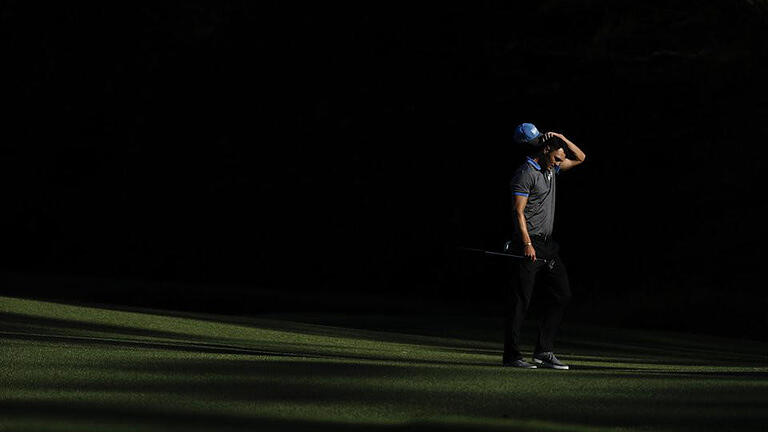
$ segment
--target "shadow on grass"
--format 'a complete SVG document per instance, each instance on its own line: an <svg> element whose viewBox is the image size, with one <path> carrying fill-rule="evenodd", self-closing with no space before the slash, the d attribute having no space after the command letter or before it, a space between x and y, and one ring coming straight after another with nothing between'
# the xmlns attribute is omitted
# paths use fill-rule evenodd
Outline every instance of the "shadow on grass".
<svg viewBox="0 0 768 432"><path fill-rule="evenodd" d="M362 339L370 341L420 345L440 352L501 357L501 343L503 339L503 320L465 316L376 316L371 320L365 316L348 316L338 315L316 316L306 322L299 322L302 317L295 315L291 319L223 316L194 313L141 310L137 312L168 318L175 317L246 326L259 329L289 332L326 337ZM754 342L744 345L740 351L728 352L737 341L709 337L593 327L576 325L566 328L558 346L562 353L585 354L598 353L606 358L629 356L643 358L642 362L669 365L709 365L752 366L756 364L767 365L766 345ZM224 345L211 338L182 332L158 331L124 325L95 324L75 319L57 319L9 312L0 315L0 327L12 332L49 334L54 333L98 332L129 336L194 341L230 349L243 349L247 343L231 337ZM470 339L462 341L461 336L465 334L494 334L495 343ZM524 334L535 334L536 322L526 321ZM136 309L114 307L111 310L137 313ZM347 327L324 325L320 322L331 322L335 325L343 324ZM394 327L398 329L393 332L379 330ZM296 351L295 355L306 355L310 353ZM265 348L264 352L280 353ZM261 347L248 346L256 350Z"/></svg>
<svg viewBox="0 0 768 432"><path fill-rule="evenodd" d="M414 344L434 348L438 351L472 354L480 354L501 355L501 351L477 347L478 341L464 341L453 339L436 338L418 335L384 333L380 332L284 321L240 319L224 317L218 321L208 317L202 321L220 324L232 324L250 327L255 329L288 332L325 337L360 339L401 344ZM110 335L181 340L212 343L212 338L184 332L161 331L125 325L100 324L74 319L50 318L3 311L0 315L0 329L10 333L59 334L74 336L86 336L82 333L102 333ZM185 314L176 314L180 317L200 320ZM166 315L155 314L166 318L175 314Z"/></svg>
<svg viewBox="0 0 768 432"><path fill-rule="evenodd" d="M402 334L385 334L376 332L269 320L270 325L265 327L271 330L292 331L329 337L350 337L361 340L368 335L372 340L399 343L411 343L423 345L433 352L453 353L486 356L498 356L499 360L490 362L483 359L473 361L408 359L402 356L388 356L380 352L357 355L327 352L338 346L306 343L285 343L292 350L278 350L266 348L277 344L271 343L259 348L259 341L241 344L237 339L217 339L181 332L160 331L123 325L96 324L73 319L46 318L17 313L5 312L0 314L0 328L5 330L5 337L17 340L55 341L95 346L106 345L207 353L316 358L332 358L348 360L398 361L417 364L426 363L462 366L481 366L496 367L500 365L501 350L461 346L446 346L443 340L431 340L427 337ZM666 346L654 346L600 342L568 341L562 345L570 348L581 347L580 351L597 351L606 353L605 357L574 356L578 360L593 363L620 363L625 362L672 366L710 366L717 365L740 366L755 366L755 360L717 358L714 350L670 348L670 352L665 351ZM650 371L648 368L629 368L625 366L575 365L574 370ZM618 354L629 354L642 358L622 359L612 357ZM88 332L103 333L104 337L79 334ZM258 329L252 322L237 322L241 325L248 325ZM145 338L164 339L160 340L149 340Z"/></svg>
<svg viewBox="0 0 768 432"><path fill-rule="evenodd" d="M297 344L304 350L285 351L264 350L234 345L218 344L208 344L200 342L174 342L103 338L82 336L32 334L0 332L0 337L8 340L36 342L57 342L86 348L99 346L108 347L122 347L187 352L218 354L228 354L260 356L325 359L332 359L350 361L378 361L395 362L411 364L426 364L456 366L489 367L500 366L500 363L476 362L466 362L451 360L421 359L415 358L411 359L402 357L378 355L354 355L337 353L333 354L325 353L311 350L317 347L322 347L326 345L305 343Z"/></svg>
<svg viewBox="0 0 768 432"><path fill-rule="evenodd" d="M46 401L12 398L0 401L4 413L20 417L40 416L51 420L116 421L131 419L131 424L150 424L158 429L166 426L220 429L260 429L302 430L306 427L337 430L392 429L374 424L379 417L410 416L417 412L430 417L455 415L479 419L544 419L566 425L617 426L647 428L679 427L690 430L761 430L767 417L763 409L767 394L764 387L760 393L743 392L739 387L720 388L716 381L704 387L692 387L684 381L673 387L662 381L645 382L638 388L634 382L622 381L627 375L580 375L581 383L567 380L568 372L504 374L483 367L466 373L455 370L402 365L359 364L318 361L273 360L266 362L243 360L153 361L149 363L86 365L79 376L60 371L69 377L69 381L44 383L18 380L6 386L10 392L29 391L52 395L62 392L78 395L99 395L105 402L78 400ZM350 417L356 408L363 410L359 424L352 425L333 421L314 422L288 418L293 414L323 418L333 411ZM258 406L276 407L274 415L289 415L284 421L259 417ZM207 401L232 408L225 416L203 407ZM484 430L480 427L439 427L434 430ZM593 391L586 392L573 388L583 382L594 384ZM142 395L140 400L120 403L125 394ZM94 379L89 369L104 371L107 379ZM186 401L194 401L198 411L188 413ZM426 425L406 425L400 427L428 430ZM620 387L606 385L608 378ZM754 377L744 376L744 384ZM649 378L638 373L637 378Z"/></svg>
<svg viewBox="0 0 768 432"><path fill-rule="evenodd" d="M571 366L571 371L590 371L627 372L642 372L638 374L621 374L621 378L649 378L655 375L664 375L669 378L688 378L692 377L721 378L740 378L744 377L757 379L762 378L768 378L768 372L758 371L688 371L677 369L678 370L646 368L636 368L618 367L577 365L579 366ZM606 377L602 374L600 375L595 375L595 377Z"/></svg>
<svg viewBox="0 0 768 432"><path fill-rule="evenodd" d="M0 329L10 332L24 332L29 333L38 330L48 333L57 331L66 334L70 331L107 333L120 335L172 339L177 339L181 337L188 339L204 340L204 338L192 335L176 332L166 332L122 325L96 324L78 320L74 320L54 318L47 318L8 312L1 312L0 317Z"/></svg>
<svg viewBox="0 0 768 432"><path fill-rule="evenodd" d="M452 425L443 423L433 424L426 420L416 421L406 421L401 424L383 424L362 421L358 422L323 420L316 421L285 418L275 418L243 415L190 413L144 409L121 408L110 404L88 404L29 401L16 400L0 402L0 406L9 417L14 416L22 418L34 416L38 420L69 424L80 430L108 430L103 426L128 427L134 431L164 431L173 430L196 431L288 431L305 432L328 431L451 431L482 431L489 430L488 426ZM538 430L535 428L510 426L499 425L490 430L521 431Z"/></svg>
<svg viewBox="0 0 768 432"><path fill-rule="evenodd" d="M343 358L346 356L335 356L299 353L295 352L283 352L259 350L245 347L221 344L211 344L188 342L170 342L104 338L81 336L32 334L0 332L0 336L6 340L27 341L57 342L86 347L102 346L107 347L124 347L202 353L286 357L326 358L333 357ZM363 357L348 356L349 359L363 359Z"/></svg>
<svg viewBox="0 0 768 432"><path fill-rule="evenodd" d="M708 348L685 346L685 340L673 342L654 340L649 340L642 344L633 340L618 342L578 340L570 339L560 345L571 350L581 352L604 352L619 356L624 355L642 356L644 358L653 360L658 359L665 363L671 362L679 364L695 364L706 365L716 363L725 363L736 366L741 364L748 365L760 362L767 364L765 354L757 353L726 353L716 348Z"/></svg>

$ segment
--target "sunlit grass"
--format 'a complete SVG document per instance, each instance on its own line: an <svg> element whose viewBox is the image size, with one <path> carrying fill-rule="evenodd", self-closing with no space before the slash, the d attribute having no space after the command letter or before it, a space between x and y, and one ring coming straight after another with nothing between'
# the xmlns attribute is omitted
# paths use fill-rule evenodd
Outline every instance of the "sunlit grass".
<svg viewBox="0 0 768 432"><path fill-rule="evenodd" d="M440 335L402 333L407 316L388 317L401 331L375 331L385 325L359 325L361 317L316 316L301 323L301 316L231 317L151 311L127 311L0 297L2 356L0 391L0 430L317 430L372 429L478 430L760 430L768 419L768 373L765 344L751 343L736 351L725 338L572 326L557 351L573 371L517 370L499 367L501 344L497 328L489 328L490 337L479 340L465 338L456 322Z"/></svg>

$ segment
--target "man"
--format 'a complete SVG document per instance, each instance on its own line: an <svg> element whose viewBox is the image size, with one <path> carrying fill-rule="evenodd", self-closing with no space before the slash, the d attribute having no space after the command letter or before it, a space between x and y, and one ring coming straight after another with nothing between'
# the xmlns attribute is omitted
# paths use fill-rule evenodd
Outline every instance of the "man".
<svg viewBox="0 0 768 432"><path fill-rule="evenodd" d="M556 177L559 172L569 170L585 161L585 154L574 144L559 133L549 132L542 135L533 124L523 123L516 128L513 139L527 150L527 159L515 172L511 184L516 232L515 238L507 244L509 252L523 255L527 258L513 261L514 268L505 327L505 339L503 365L522 368L532 368L541 367L559 369L569 369L553 355L553 342L565 309L571 296L567 272L558 255L559 245L552 239L555 205ZM521 327L532 296L534 285L537 279L541 280L548 301L540 323L538 337L532 358L533 364L524 361L519 348Z"/></svg>

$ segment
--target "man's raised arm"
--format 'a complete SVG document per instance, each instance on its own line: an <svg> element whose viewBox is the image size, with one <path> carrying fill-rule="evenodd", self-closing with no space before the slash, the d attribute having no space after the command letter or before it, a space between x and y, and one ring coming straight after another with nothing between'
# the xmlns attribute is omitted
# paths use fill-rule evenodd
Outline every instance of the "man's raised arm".
<svg viewBox="0 0 768 432"><path fill-rule="evenodd" d="M586 157L585 153L572 142L561 134L553 132L547 132L544 137L554 136L560 138L566 143L568 150L566 153L566 159L561 163L560 168L561 171L568 170L584 162Z"/></svg>

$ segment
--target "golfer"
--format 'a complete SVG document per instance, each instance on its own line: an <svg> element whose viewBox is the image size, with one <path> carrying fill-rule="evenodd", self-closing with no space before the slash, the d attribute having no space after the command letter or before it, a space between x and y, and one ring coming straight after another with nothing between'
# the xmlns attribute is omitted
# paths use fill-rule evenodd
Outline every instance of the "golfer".
<svg viewBox="0 0 768 432"><path fill-rule="evenodd" d="M513 201L513 219L516 227L514 239L507 244L508 252L524 255L525 259L511 261L514 268L505 324L505 341L502 365L521 368L542 368L568 369L568 366L559 361L553 351L553 343L565 309L571 296L567 272L558 255L559 246L552 238L555 209L556 177L562 171L566 171L582 163L586 155L574 144L561 134L552 132L541 134L532 123L524 123L516 127L513 137L516 143L524 147L528 155L525 162L517 169L511 182L511 189ZM533 364L525 361L519 347L521 327L532 296L534 285L538 279L541 283L538 288L543 290L547 301L539 327L538 337L532 357Z"/></svg>

